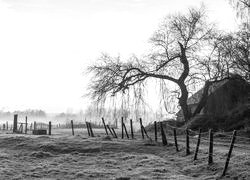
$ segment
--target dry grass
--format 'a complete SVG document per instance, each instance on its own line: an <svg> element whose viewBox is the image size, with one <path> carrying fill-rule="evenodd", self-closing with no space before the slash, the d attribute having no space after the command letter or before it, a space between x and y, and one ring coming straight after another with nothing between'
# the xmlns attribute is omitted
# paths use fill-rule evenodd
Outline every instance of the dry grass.
<svg viewBox="0 0 250 180"><path fill-rule="evenodd" d="M75 179L184 179L216 179L220 177L226 156L228 150L226 146L222 148L215 148L214 165L207 166L207 147L202 145L197 161L192 161L193 155L186 156L184 147L180 145L181 152L176 152L173 144L163 147L160 143L156 143L149 141L142 141L141 139L133 140L126 140L107 138L104 136L92 138L87 138L84 134L73 136L69 135L61 135L59 132L57 135L49 136L16 135L8 134L0 134L0 179L4 180L9 179L17 180L20 179ZM228 175L223 179L250 179L250 159L249 152L245 152L235 149L229 167ZM192 152L195 148L191 146ZM182 144L180 138L179 143Z"/></svg>

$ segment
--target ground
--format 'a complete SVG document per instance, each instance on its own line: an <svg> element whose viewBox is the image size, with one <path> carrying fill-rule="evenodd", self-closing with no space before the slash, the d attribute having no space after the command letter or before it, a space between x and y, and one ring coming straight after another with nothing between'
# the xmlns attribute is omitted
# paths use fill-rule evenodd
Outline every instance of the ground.
<svg viewBox="0 0 250 180"><path fill-rule="evenodd" d="M169 142L169 146L161 146L160 137L158 143L148 140L142 140L138 133L136 140L118 139L114 139L104 135L103 132L98 132L94 138L88 138L87 133L77 129L74 136L70 135L70 130L52 130L53 136L42 135L44 136L27 135L7 134L1 131L0 138L0 179L3 180L11 179L15 180L24 179L46 179L51 180L58 179L118 179L181 179L185 180L190 179L220 179L229 145L229 140L225 139L214 145L214 162L211 166L207 164L207 141L201 141L201 148L198 155L198 160L193 161L193 154L195 147L196 137L190 139L191 143L191 155L186 156L185 151L185 144L184 137L178 137L180 151L176 152L175 147L171 142L172 137L168 137ZM223 179L250 179L250 148L249 141L247 138L245 142L239 142L234 149L227 174Z"/></svg>

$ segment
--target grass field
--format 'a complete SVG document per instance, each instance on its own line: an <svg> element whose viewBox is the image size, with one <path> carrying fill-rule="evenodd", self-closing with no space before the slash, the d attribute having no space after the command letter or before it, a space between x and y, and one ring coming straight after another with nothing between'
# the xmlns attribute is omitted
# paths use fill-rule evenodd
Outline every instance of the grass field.
<svg viewBox="0 0 250 180"><path fill-rule="evenodd" d="M15 180L22 179L49 179L47 180L61 179L143 179L219 179L223 169L229 145L229 139L215 138L214 153L214 163L211 165L207 165L208 148L206 141L201 141L201 147L197 161L193 161L193 153L196 141L195 137L190 139L191 145L191 155L185 156L185 138L181 136L178 139L180 149L177 153L171 141L172 137L168 137L169 142L169 146L162 146L160 142L156 143L149 140L144 140L136 133L136 140L121 139L120 134L117 140L105 135L103 130L94 130L96 137L88 138L86 130L80 129L75 129L75 136L71 136L71 129L52 129L53 136L20 135L3 132L0 135L0 179L3 180L11 179ZM250 146L248 141L237 143L234 149L227 174L223 179L250 179Z"/></svg>

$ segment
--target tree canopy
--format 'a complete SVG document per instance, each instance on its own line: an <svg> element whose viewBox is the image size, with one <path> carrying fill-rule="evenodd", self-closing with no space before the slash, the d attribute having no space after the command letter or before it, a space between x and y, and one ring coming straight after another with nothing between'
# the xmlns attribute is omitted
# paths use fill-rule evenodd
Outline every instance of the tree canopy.
<svg viewBox="0 0 250 180"><path fill-rule="evenodd" d="M163 86L167 82L172 82L177 87L176 91L176 97L181 108L185 119L187 121L201 111L206 102L208 94L209 87L213 82L220 81L229 77L232 66L226 55L221 50L225 42L223 37L218 34L213 24L207 23L206 14L203 8L198 9L190 8L186 14L176 14L167 16L161 24L159 28L150 39L152 46L151 51L146 56L142 57L133 56L125 62L119 57L114 57L104 54L100 57L97 63L89 67L89 72L94 75L90 83L89 91L92 98L98 101L110 96L115 96L118 94L128 93L132 90L137 92L144 88L146 84L154 80L158 81L163 89L161 92L165 94L169 87L167 85ZM196 109L193 112L188 105L187 101L191 91L191 87L200 83L205 83L203 95ZM140 98L140 93L136 93L134 98Z"/></svg>

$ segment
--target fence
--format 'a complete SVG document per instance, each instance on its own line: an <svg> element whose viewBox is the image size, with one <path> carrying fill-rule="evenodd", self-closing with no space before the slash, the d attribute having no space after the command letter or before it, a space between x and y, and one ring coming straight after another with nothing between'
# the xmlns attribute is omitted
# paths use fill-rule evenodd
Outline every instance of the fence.
<svg viewBox="0 0 250 180"><path fill-rule="evenodd" d="M169 144L167 137L166 128L167 126L172 132L173 136L173 140L176 151L179 152L179 148L178 139L180 140L177 135L177 134L181 132L185 135L184 139L185 147L186 154L187 156L191 154L190 147L190 139L195 140L196 143L193 160L195 161L198 159L198 155L201 143L208 143L208 165L210 165L214 162L213 158L214 152L214 145L225 145L220 142L214 142L214 133L212 129L206 132L202 132L201 129L199 131L195 131L191 129L175 127L168 124L163 124L163 122L159 122L157 126L156 120L154 123L154 134L148 134L144 126L141 118L139 119L140 127L140 135L142 139L149 139L153 141L150 135L154 135L154 142L158 142L158 127L160 127L160 133L161 137L162 145L165 146ZM35 122L28 124L27 117L25 117L25 123L21 123L17 121L18 116L15 114L13 125L8 124L8 122L2 126L4 130L10 130L14 133L23 133L23 131L26 135L28 130L32 130L34 131L38 129L48 129L48 134L51 135L51 131L52 125L50 121L49 124ZM229 148L225 162L224 168L221 176L225 176L228 168L232 152L234 147L241 148L249 151L246 146L240 144L236 144L236 140L241 141L249 141L250 143L250 138L237 135L237 131L235 130L231 132L220 132L219 135L225 137L231 138L230 142L226 141L222 142L229 144ZM124 120L122 116L121 121L121 139L127 138L128 139L135 139L135 134L133 127L133 121L131 118L129 122L130 126L130 135ZM104 118L102 118L103 127L106 135L110 135L114 138L118 138L118 134L115 130L115 128L110 126L106 124ZM95 137L93 129L93 124L90 122L86 122L86 126L89 137ZM71 120L71 127L73 136L75 135L74 126L73 120ZM18 124L20 124L19 129Z"/></svg>
<svg viewBox="0 0 250 180"><path fill-rule="evenodd" d="M19 115L15 114L13 124L9 124L9 123L7 120L6 123L2 124L2 128L0 126L0 130L2 129L2 130L7 132L9 133L11 132L19 134L28 134L28 131L31 131L33 135L34 134L38 134L36 135L42 134L46 134L51 135L52 124L50 120L48 123L38 122L35 121L31 123L28 123L28 119L27 115L25 118L25 122L18 122L18 116ZM47 132L48 129L48 134Z"/></svg>
<svg viewBox="0 0 250 180"><path fill-rule="evenodd" d="M168 126L173 131L174 143L175 148L178 153L179 151L179 147L177 135L177 131L181 131L184 132L185 136L185 144L186 154L187 156L191 154L190 149L190 139L195 139L196 141L196 146L195 148L193 160L195 161L198 159L198 155L200 146L200 144L204 142L208 143L208 165L210 165L214 163L213 157L214 153L214 145L225 145L220 142L219 143L214 142L214 133L212 129L206 132L202 132L201 129L198 131L190 130L192 129L181 128L165 124L165 126ZM249 141L250 143L250 138L237 135L237 131L235 130L231 132L224 132L220 133L220 136L229 137L231 138L230 144L228 141L229 148L222 173L221 176L225 176L227 171L232 153L234 147L240 147L246 150L250 150L245 147L243 147L234 143L236 143L236 139L240 140ZM130 120L130 137L125 124L123 118L121 118L121 139L125 139L124 132L126 135L127 139L134 139L133 122L134 121ZM168 145L168 140L166 135L166 131L164 127L163 122L160 122L160 131L162 143L163 146ZM105 130L106 135L110 135L114 138L118 138L117 134L114 129L110 130L109 126L105 124L105 122L104 118L102 118L103 126ZM153 141L151 137L148 134L144 126L143 127L142 119L140 119L140 130L141 138L143 139L147 138ZM157 123L155 120L154 125L154 141L158 141ZM91 123L89 122L85 122L89 125L87 125L88 131L92 131ZM91 134L88 135L93 137L94 137L93 132L92 132L92 136Z"/></svg>

